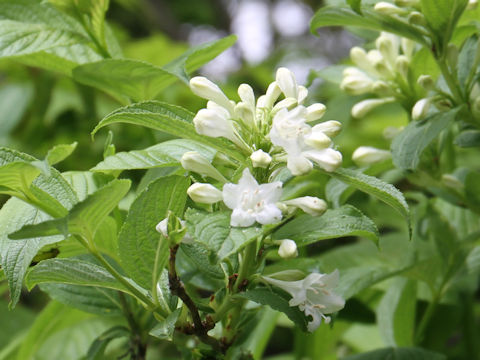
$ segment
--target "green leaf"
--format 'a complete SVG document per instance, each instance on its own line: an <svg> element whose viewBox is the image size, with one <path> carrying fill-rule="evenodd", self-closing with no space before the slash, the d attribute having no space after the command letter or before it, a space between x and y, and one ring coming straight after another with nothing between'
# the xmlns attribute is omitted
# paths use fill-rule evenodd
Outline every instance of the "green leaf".
<svg viewBox="0 0 480 360"><path fill-rule="evenodd" d="M106 358L104 353L109 343L113 340L119 338L126 337L130 337L130 330L123 326L114 326L103 333L93 342L89 348L87 353L86 360L101 360Z"/></svg>
<svg viewBox="0 0 480 360"><path fill-rule="evenodd" d="M116 123L128 123L143 126L164 132L181 138L193 140L211 147L241 161L243 160L243 156L239 154L229 142L223 139L217 138L210 138L197 134L192 123L194 114L181 107L157 101L146 101L121 108L114 111L102 119L92 132L92 136L102 127Z"/></svg>
<svg viewBox="0 0 480 360"><path fill-rule="evenodd" d="M54 165L62 161L72 154L72 153L76 148L78 143L76 142L75 142L71 144L60 144L55 146L48 151L46 158L47 163L50 165Z"/></svg>
<svg viewBox="0 0 480 360"><path fill-rule="evenodd" d="M347 184L352 186L359 190L378 198L396 210L405 217L410 225L410 217L409 208L402 193L392 185L385 182L375 177L363 174L357 171L341 168L332 173L327 173L331 175L331 176L340 180Z"/></svg>
<svg viewBox="0 0 480 360"><path fill-rule="evenodd" d="M465 181L465 200L470 208L480 214L480 173L472 171L466 176Z"/></svg>
<svg viewBox="0 0 480 360"><path fill-rule="evenodd" d="M4 110L0 114L0 138L8 136L13 129L17 126L26 112L33 97L33 86L29 83L10 83L3 85L0 89L0 108Z"/></svg>
<svg viewBox="0 0 480 360"><path fill-rule="evenodd" d="M157 278L163 269L157 269L159 273L152 274L155 264L157 253L161 248L159 244L161 237L155 228L158 223L166 217L169 210L177 216L182 218L187 196L186 191L190 184L189 178L177 176L168 176L157 180L149 184L145 190L138 196L131 206L124 224L119 235L119 252L122 265L129 276L146 289L151 289L153 277Z"/></svg>
<svg viewBox="0 0 480 360"><path fill-rule="evenodd" d="M175 139L158 144L143 150L136 150L128 152L121 152L108 157L94 167L91 171L106 171L121 170L146 169L160 167L179 166L182 155L188 151L196 151L211 162L216 154L216 151L207 146L192 140Z"/></svg>
<svg viewBox="0 0 480 360"><path fill-rule="evenodd" d="M415 326L415 314L417 295L416 281L405 278L398 278L391 284L382 299L377 309L377 320L381 336L387 346L412 346L413 342Z"/></svg>
<svg viewBox="0 0 480 360"><path fill-rule="evenodd" d="M347 0L348 5L350 6L352 10L353 10L357 13L361 14L361 0Z"/></svg>
<svg viewBox="0 0 480 360"><path fill-rule="evenodd" d="M193 236L196 242L200 243L208 249L214 257L222 260L239 251L249 243L255 240L262 233L261 229L256 227L240 228L230 226L230 212L220 212L208 213L192 209L186 211L185 217L189 234Z"/></svg>
<svg viewBox="0 0 480 360"><path fill-rule="evenodd" d="M454 143L458 146L463 148L474 147L479 147L480 145L480 131L478 130L467 130L462 132L455 138L455 139Z"/></svg>
<svg viewBox="0 0 480 360"><path fill-rule="evenodd" d="M34 179L40 174L40 169L30 163L21 161L16 161L0 166L0 193L16 196L24 199L28 198L30 185L32 184Z"/></svg>
<svg viewBox="0 0 480 360"><path fill-rule="evenodd" d="M480 56L478 48L479 39L476 34L467 39L463 45L458 58L457 72L458 80L460 83L461 88L466 88L467 93L470 90L467 82L472 79L477 70L474 66L476 61L478 61L478 56Z"/></svg>
<svg viewBox="0 0 480 360"><path fill-rule="evenodd" d="M114 178L111 176L99 173L93 173L89 171L70 171L62 173L63 178L67 181L74 190L78 197L78 201L83 201L87 196L92 194Z"/></svg>
<svg viewBox="0 0 480 360"><path fill-rule="evenodd" d="M151 330L148 334L159 339L164 340L172 341L176 323L181 312L181 309L177 309L169 314L165 320L159 323Z"/></svg>
<svg viewBox="0 0 480 360"><path fill-rule="evenodd" d="M365 237L377 243L379 235L378 230L374 223L357 209L350 205L346 205L336 209L329 209L321 216L317 217L313 217L309 215L302 215L289 222L281 227L273 234L273 238L278 240L285 239L290 239L295 240L298 246L304 246L322 240L342 237L355 236L360 236Z"/></svg>
<svg viewBox="0 0 480 360"><path fill-rule="evenodd" d="M394 17L387 17L377 13L371 9L361 8L363 16L357 13L351 9L346 7L326 6L317 11L311 20L310 25L311 33L316 34L316 28L328 26L350 26L364 28L373 30L390 32L403 37L409 38L427 46L427 44L421 33L414 27Z"/></svg>
<svg viewBox="0 0 480 360"><path fill-rule="evenodd" d="M200 272L205 275L209 278L217 280L225 280L225 274L219 264L212 264L210 260L210 253L204 246L195 242L191 244L181 243L178 257L184 257L188 261L188 265L191 266L193 265L195 272Z"/></svg>
<svg viewBox="0 0 480 360"><path fill-rule="evenodd" d="M224 38L193 47L176 59L164 66L164 70L168 71L176 75L187 84L189 80L188 75L216 57L235 43L237 39L235 35L231 35Z"/></svg>
<svg viewBox="0 0 480 360"><path fill-rule="evenodd" d="M403 131L398 135L394 139L391 146L392 155L395 166L405 170L415 170L419 163L421 155L427 147L443 130L448 128L453 122L460 109L459 107L446 112L441 112L433 114L422 121L416 121L409 123Z"/></svg>
<svg viewBox="0 0 480 360"><path fill-rule="evenodd" d="M419 348L409 348L388 348L376 350L369 352L356 355L348 356L342 360L447 360L446 356L441 354L432 352Z"/></svg>
<svg viewBox="0 0 480 360"><path fill-rule="evenodd" d="M123 103L128 102L129 97L136 102L140 101L153 99L161 90L178 80L177 75L161 68L139 60L121 59L105 59L100 61L86 64L76 67L73 71L73 76L75 80L83 84L97 88L110 94Z"/></svg>
<svg viewBox="0 0 480 360"><path fill-rule="evenodd" d="M276 290L264 288L258 288L240 293L235 296L244 298L257 303L270 306L273 309L284 313L298 326L304 331L306 331L307 325L307 320L303 312L301 312L297 306L292 307L288 304L290 296L287 294Z"/></svg>
<svg viewBox="0 0 480 360"><path fill-rule="evenodd" d="M56 283L78 285L103 287L124 292L128 292L122 284L120 283L104 268L91 262L72 258L55 258L42 261L29 271L25 279L26 285L31 290L35 285L43 283Z"/></svg>

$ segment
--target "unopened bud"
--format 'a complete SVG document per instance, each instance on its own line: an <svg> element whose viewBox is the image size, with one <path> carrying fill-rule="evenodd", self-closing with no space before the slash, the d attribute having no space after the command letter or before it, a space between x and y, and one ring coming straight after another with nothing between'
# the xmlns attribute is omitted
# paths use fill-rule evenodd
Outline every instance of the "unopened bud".
<svg viewBox="0 0 480 360"><path fill-rule="evenodd" d="M288 206L292 206L300 209L306 213L312 216L319 216L323 214L327 209L327 205L325 201L316 197L307 196L301 197L290 200L284 201L282 202Z"/></svg>
<svg viewBox="0 0 480 360"><path fill-rule="evenodd" d="M355 118L362 118L368 113L379 106L395 101L395 98L391 97L387 97L389 98L377 99L370 99L364 100L354 105L351 111L352 116Z"/></svg>
<svg viewBox="0 0 480 360"><path fill-rule="evenodd" d="M446 98L442 98L435 101L434 104L437 109L441 111L446 111L450 110L453 106L452 102L448 99Z"/></svg>
<svg viewBox="0 0 480 360"><path fill-rule="evenodd" d="M417 83L423 88L428 91L436 89L435 88L435 83L433 79L430 75L422 75L417 79Z"/></svg>
<svg viewBox="0 0 480 360"><path fill-rule="evenodd" d="M427 23L423 14L417 11L412 11L408 16L408 22L413 25L418 25L423 26L427 25Z"/></svg>
<svg viewBox="0 0 480 360"><path fill-rule="evenodd" d="M284 108L288 109L286 110L291 110L297 106L298 106L298 104L297 99L289 97L290 98L285 98L284 100L280 101L276 104L275 105L272 110L272 115Z"/></svg>
<svg viewBox="0 0 480 360"><path fill-rule="evenodd" d="M316 130L318 131L313 131L313 128L311 134L306 137L305 138L305 143L310 146L316 149L324 149L329 147L332 143L331 139L325 134L323 132Z"/></svg>
<svg viewBox="0 0 480 360"><path fill-rule="evenodd" d="M376 42L376 46L385 60L387 60L389 64L393 65L398 55L398 39L393 37L394 36L390 34L382 33L382 35L377 38ZM380 66L384 62L378 62L375 64L376 68Z"/></svg>
<svg viewBox="0 0 480 360"><path fill-rule="evenodd" d="M378 80L374 82L372 86L372 92L379 95L380 96L385 96L386 94L390 94L392 93L392 89L390 87L386 82L379 80Z"/></svg>
<svg viewBox="0 0 480 360"><path fill-rule="evenodd" d="M297 101L299 105L303 104L306 99L308 95L308 89L305 87L300 85L299 87L298 85L298 96Z"/></svg>
<svg viewBox="0 0 480 360"><path fill-rule="evenodd" d="M425 117L428 112L429 109L431 104L431 99L429 98L423 98L416 102L412 109L412 119L415 120L419 120Z"/></svg>
<svg viewBox="0 0 480 360"><path fill-rule="evenodd" d="M165 237L168 237L168 232L167 228L168 218L165 218L156 225L156 231L160 233Z"/></svg>
<svg viewBox="0 0 480 360"><path fill-rule="evenodd" d="M403 55L399 55L396 59L395 62L395 66L396 70L404 79L408 80L408 78L410 62L407 56Z"/></svg>
<svg viewBox="0 0 480 360"><path fill-rule="evenodd" d="M257 101L257 107L261 108L265 107L266 108L272 108L275 102L281 94L281 90L276 81L273 81L268 87L265 95L260 96Z"/></svg>
<svg viewBox="0 0 480 360"><path fill-rule="evenodd" d="M205 99L210 100L220 105L226 109L231 114L233 114L233 105L220 88L215 84L206 78L204 77L195 77L190 80L190 88L196 95Z"/></svg>
<svg viewBox="0 0 480 360"><path fill-rule="evenodd" d="M305 157L304 156L300 156L292 157L291 156L287 158L287 167L294 176L302 175L306 174L312 170L313 166L312 162Z"/></svg>
<svg viewBox="0 0 480 360"><path fill-rule="evenodd" d="M222 113L222 109L210 109L201 109L196 115L193 120L194 125L196 130L199 134L211 137L224 137L231 140L235 139L233 124L227 116L227 112Z"/></svg>
<svg viewBox="0 0 480 360"><path fill-rule="evenodd" d="M350 57L353 63L360 68L366 71L368 71L373 68L367 56L366 52L363 48L359 47L353 47L350 51Z"/></svg>
<svg viewBox="0 0 480 360"><path fill-rule="evenodd" d="M336 170L342 163L342 154L338 151L331 148L310 151L306 151L302 154L309 159L315 162L319 167L328 172L332 172Z"/></svg>
<svg viewBox="0 0 480 360"><path fill-rule="evenodd" d="M379 13L386 15L397 15L404 14L405 10L398 7L390 3L386 2L379 2L374 6L374 10Z"/></svg>
<svg viewBox="0 0 480 360"><path fill-rule="evenodd" d="M326 111L326 106L323 104L319 103L315 103L307 107L306 122L310 122L318 120L322 118Z"/></svg>
<svg viewBox="0 0 480 360"><path fill-rule="evenodd" d="M286 239L285 240L281 240L281 243L279 248L278 251L279 256L283 258L294 258L298 256L298 253L297 246L294 240Z"/></svg>
<svg viewBox="0 0 480 360"><path fill-rule="evenodd" d="M223 200L222 191L221 191L212 185L207 183L194 183L188 188L187 193L192 200L199 203L212 204Z"/></svg>
<svg viewBox="0 0 480 360"><path fill-rule="evenodd" d="M242 102L240 102L235 106L235 110L234 111L237 118L241 119L242 122L250 128L254 128L255 126L255 117L254 110L256 110L246 103Z"/></svg>
<svg viewBox="0 0 480 360"><path fill-rule="evenodd" d="M298 88L296 80L294 74L288 68L282 67L277 70L276 75L276 82L281 90L287 98L289 97L293 98L298 99Z"/></svg>
<svg viewBox="0 0 480 360"><path fill-rule="evenodd" d="M359 166L366 166L374 164L391 158L391 154L389 151L367 146L361 146L355 150L352 156L352 160Z"/></svg>
<svg viewBox="0 0 480 360"><path fill-rule="evenodd" d="M182 166L185 170L195 172L202 175L211 177L224 183L226 180L220 172L204 157L196 151L190 151L184 153L180 161Z"/></svg>
<svg viewBox="0 0 480 360"><path fill-rule="evenodd" d="M271 156L267 153L260 149L254 152L250 155L250 158L252 162L253 167L258 168L266 168L270 164L272 160Z"/></svg>
<svg viewBox="0 0 480 360"><path fill-rule="evenodd" d="M348 75L348 73L344 72L344 77L340 85L341 89L346 92L353 95L359 95L370 92L373 84L373 80L364 73L360 72L355 75Z"/></svg>
<svg viewBox="0 0 480 360"><path fill-rule="evenodd" d="M401 47L404 55L408 57L410 59L412 56L416 46L416 44L413 40L406 38L401 38Z"/></svg>
<svg viewBox="0 0 480 360"><path fill-rule="evenodd" d="M334 137L339 134L342 128L342 124L339 122L335 120L330 120L318 124L313 127L312 130L313 132L320 131L324 133L326 135L331 138Z"/></svg>
<svg viewBox="0 0 480 360"><path fill-rule="evenodd" d="M181 241L187 243L193 241L193 239L186 231L186 222L180 219L171 213L169 212L168 216L156 225L156 231L163 235L164 237L172 243L178 243Z"/></svg>
<svg viewBox="0 0 480 360"><path fill-rule="evenodd" d="M240 98L244 103L253 108L255 107L255 98L253 90L251 86L247 84L241 84L238 89L238 94Z"/></svg>

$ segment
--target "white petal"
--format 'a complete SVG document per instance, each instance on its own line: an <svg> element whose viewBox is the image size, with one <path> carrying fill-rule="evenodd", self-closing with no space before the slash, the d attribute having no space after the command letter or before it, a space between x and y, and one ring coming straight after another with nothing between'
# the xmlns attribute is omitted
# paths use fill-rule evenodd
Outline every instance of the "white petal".
<svg viewBox="0 0 480 360"><path fill-rule="evenodd" d="M278 222L282 219L282 214L280 210L273 204L268 204L266 205L265 205L262 211L256 214L255 218L257 222L263 225L272 224Z"/></svg>
<svg viewBox="0 0 480 360"><path fill-rule="evenodd" d="M289 156L287 159L287 167L294 176L301 175L305 174L309 172L313 169L313 165L311 161L306 158L305 156L300 155L298 156Z"/></svg>
<svg viewBox="0 0 480 360"><path fill-rule="evenodd" d="M276 82L286 97L291 97L297 99L298 97L298 88L294 74L287 68L282 67L277 70L276 77Z"/></svg>
<svg viewBox="0 0 480 360"><path fill-rule="evenodd" d="M282 183L283 182L278 181L271 183L261 184L259 187L259 197L265 201L268 202L274 203L280 200L280 198L282 194Z"/></svg>
<svg viewBox="0 0 480 360"><path fill-rule="evenodd" d="M242 173L242 176L239 181L238 184L240 186L239 190L241 191L246 190L252 190L256 189L257 186L258 188L258 183L255 178L254 178L250 172L249 168L245 168Z"/></svg>
<svg viewBox="0 0 480 360"><path fill-rule="evenodd" d="M255 215L238 208L235 208L232 213L231 216L230 226L241 227L248 227L254 224L255 222Z"/></svg>
<svg viewBox="0 0 480 360"><path fill-rule="evenodd" d="M241 201L241 191L239 191L239 186L235 184L230 183L223 185L222 198L223 196L223 201L227 207L233 210L234 209L238 206Z"/></svg>
<svg viewBox="0 0 480 360"><path fill-rule="evenodd" d="M330 148L326 149L320 150L313 150L304 152L303 155L314 162L323 169L328 172L332 172L336 170L340 166L342 162L342 156L340 152Z"/></svg>

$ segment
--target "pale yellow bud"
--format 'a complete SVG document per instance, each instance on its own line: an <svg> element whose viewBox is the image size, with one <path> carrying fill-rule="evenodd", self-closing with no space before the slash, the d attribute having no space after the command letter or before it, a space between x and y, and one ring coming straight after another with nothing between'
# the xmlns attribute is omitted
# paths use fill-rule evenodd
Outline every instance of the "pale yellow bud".
<svg viewBox="0 0 480 360"><path fill-rule="evenodd" d="M280 257L285 258L294 258L298 256L298 253L297 246L294 240L286 239L285 240L281 240L280 246L278 250L278 253Z"/></svg>
<svg viewBox="0 0 480 360"><path fill-rule="evenodd" d="M339 134L342 128L342 124L339 122L335 120L330 120L318 124L313 127L312 130L314 132L319 131L331 138L334 137Z"/></svg>
<svg viewBox="0 0 480 360"><path fill-rule="evenodd" d="M326 111L326 106L323 104L319 103L315 103L307 107L306 121L309 122L315 121L321 119Z"/></svg>
<svg viewBox="0 0 480 360"><path fill-rule="evenodd" d="M389 151L367 146L361 146L355 150L352 156L352 160L359 166L368 166L391 158L391 154Z"/></svg>
<svg viewBox="0 0 480 360"><path fill-rule="evenodd" d="M190 198L194 201L200 203L208 204L212 204L223 200L222 191L221 191L212 185L207 183L194 183L188 188L187 193Z"/></svg>
<svg viewBox="0 0 480 360"><path fill-rule="evenodd" d="M254 152L250 155L250 159L251 159L253 167L260 168L266 168L270 164L272 160L271 156L267 153L260 149Z"/></svg>

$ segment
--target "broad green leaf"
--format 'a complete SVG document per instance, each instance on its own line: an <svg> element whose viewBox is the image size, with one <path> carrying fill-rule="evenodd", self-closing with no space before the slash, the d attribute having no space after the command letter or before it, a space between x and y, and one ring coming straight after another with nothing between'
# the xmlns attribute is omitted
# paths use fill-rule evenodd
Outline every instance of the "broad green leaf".
<svg viewBox="0 0 480 360"><path fill-rule="evenodd" d="M361 14L361 0L347 0L348 5L357 13Z"/></svg>
<svg viewBox="0 0 480 360"><path fill-rule="evenodd" d="M404 348L388 348L376 350L366 353L359 354L357 355L353 355L343 358L343 360L447 360L446 356L441 354L432 352L419 348L410 348L406 347Z"/></svg>
<svg viewBox="0 0 480 360"><path fill-rule="evenodd" d="M359 190L378 198L396 210L406 218L410 225L410 217L409 208L402 193L392 185L385 182L375 177L364 174L350 169L341 168L332 173L329 173L331 176L340 180L347 184L352 186Z"/></svg>
<svg viewBox="0 0 480 360"><path fill-rule="evenodd" d="M463 148L474 147L479 147L480 145L480 131L476 130L467 130L462 132L455 138L455 139L454 143L458 146Z"/></svg>
<svg viewBox="0 0 480 360"><path fill-rule="evenodd" d="M177 216L182 217L186 201L186 191L190 183L188 178L177 176L168 176L157 180L149 184L145 190L138 196L131 206L125 222L119 234L119 252L122 265L129 276L146 289L152 289L153 276L157 279L162 269L157 269L159 273L152 274L155 264L155 260L160 249L159 244L161 237L155 228L158 223L166 217L169 210Z"/></svg>
<svg viewBox="0 0 480 360"><path fill-rule="evenodd" d="M72 154L72 153L76 148L78 143L76 142L75 142L71 144L60 144L55 146L49 150L46 156L46 161L47 161L49 165L54 165L62 161Z"/></svg>
<svg viewBox="0 0 480 360"><path fill-rule="evenodd" d="M79 201L83 201L87 196L92 194L100 188L109 183L114 178L111 176L99 173L93 173L89 171L70 171L62 173L63 178L68 182L73 189L77 195Z"/></svg>
<svg viewBox="0 0 480 360"><path fill-rule="evenodd" d="M194 272L200 272L208 277L208 278L218 280L225 280L225 274L219 264L211 264L209 251L203 246L195 242L191 244L182 243L178 254L177 259L183 257L187 261L189 266L194 268Z"/></svg>
<svg viewBox="0 0 480 360"><path fill-rule="evenodd" d="M159 323L151 330L148 334L159 339L164 340L172 341L176 323L181 312L181 309L177 309L170 314L169 314L165 320Z"/></svg>
<svg viewBox="0 0 480 360"><path fill-rule="evenodd" d="M35 178L40 174L40 169L29 162L17 161L0 166L0 193L16 196L24 199L28 198L30 186Z"/></svg>
<svg viewBox="0 0 480 360"><path fill-rule="evenodd" d="M93 342L89 348L87 353L86 360L101 360L106 358L104 353L109 343L113 340L119 338L126 337L130 337L130 330L124 326L114 326L103 333Z"/></svg>
<svg viewBox="0 0 480 360"><path fill-rule="evenodd" d="M419 163L421 155L427 147L443 130L448 128L453 122L460 109L456 108L446 112L441 112L433 114L422 121L416 121L409 123L405 129L398 135L394 139L391 146L392 155L395 166L405 170L415 170Z"/></svg>
<svg viewBox="0 0 480 360"><path fill-rule="evenodd" d="M365 237L377 243L379 235L378 230L373 222L354 207L349 205L345 205L337 209L329 210L321 216L317 217L313 217L309 215L302 215L284 225L274 232L273 238L278 240L285 239L290 239L295 240L298 246L304 246L322 240L342 237L355 236L360 236Z"/></svg>
<svg viewBox="0 0 480 360"><path fill-rule="evenodd" d="M475 63L477 60L477 66L480 54L478 49L479 41L478 36L474 35L467 39L463 45L458 58L458 69L457 73L458 79L462 88L465 88L466 92L470 91L468 82L472 80L475 74L478 69L474 68Z"/></svg>
<svg viewBox="0 0 480 360"><path fill-rule="evenodd" d="M188 75L213 59L234 44L237 39L235 35L231 35L224 38L193 47L179 57L163 67L165 70L175 74L186 83L190 80Z"/></svg>
<svg viewBox="0 0 480 360"><path fill-rule="evenodd" d="M289 295L283 292L265 288L257 288L255 289L240 293L236 296L264 305L268 305L273 309L285 313L299 328L306 332L307 320L304 314L299 309L297 306L291 307L288 302L290 297Z"/></svg>
<svg viewBox="0 0 480 360"><path fill-rule="evenodd" d="M107 316L117 316L123 314L119 297L118 291L100 287L55 283L43 283L39 284L40 289L49 295L52 299L57 301L70 307L76 308L83 311L95 314Z"/></svg>
<svg viewBox="0 0 480 360"><path fill-rule="evenodd" d="M182 155L188 151L196 151L211 162L216 154L216 151L207 146L192 140L175 139L158 144L143 150L136 150L128 152L120 152L106 158L92 169L92 171L132 170L133 169L144 169L160 167L179 166Z"/></svg>
<svg viewBox="0 0 480 360"><path fill-rule="evenodd" d="M192 209L186 211L185 217L189 234L194 238L196 242L201 244L207 248L215 258L222 260L239 251L249 243L255 240L262 233L261 229L256 227L240 228L230 226L230 212L221 212L207 213Z"/></svg>
<svg viewBox="0 0 480 360"><path fill-rule="evenodd" d="M3 109L0 115L0 138L8 136L13 129L18 125L28 108L33 96L33 86L28 83L9 83L11 84L6 84L0 88L0 108Z"/></svg>
<svg viewBox="0 0 480 360"><path fill-rule="evenodd" d="M412 346L413 342L415 326L415 313L417 297L416 281L405 278L397 278L390 286L383 297L377 309L377 320L381 336L387 346Z"/></svg>
<svg viewBox="0 0 480 360"><path fill-rule="evenodd" d="M161 68L139 60L121 59L105 59L98 62L90 63L76 67L73 71L73 76L75 80L83 84L97 88L110 94L121 101L123 103L128 102L129 98L136 102L140 101L153 99L160 91L177 80L177 76L168 71Z"/></svg>
<svg viewBox="0 0 480 360"><path fill-rule="evenodd" d="M243 160L243 158L228 142L218 138L210 138L197 134L192 123L194 114L181 107L157 101L146 101L121 108L114 111L102 119L92 132L92 136L101 128L105 126L117 123L128 123L143 126L164 132L181 138L193 140L211 147L228 155L239 160Z"/></svg>
<svg viewBox="0 0 480 360"><path fill-rule="evenodd" d="M116 280L104 267L95 264L91 262L72 258L56 258L42 261L30 270L25 279L26 285L31 290L35 285L43 283L56 283L78 285L103 287L124 292L128 292L123 285Z"/></svg>
<svg viewBox="0 0 480 360"><path fill-rule="evenodd" d="M343 7L329 6L324 7L317 11L311 20L310 25L310 29L312 33L316 33L317 28L328 26L350 26L364 28L373 30L390 32L400 36L409 38L418 42L426 45L426 42L421 33L417 29L394 17L386 17L377 13L371 9L362 8L362 15L356 13L351 8Z"/></svg>

